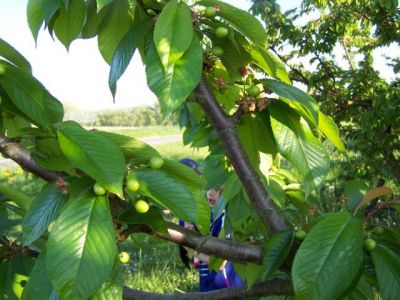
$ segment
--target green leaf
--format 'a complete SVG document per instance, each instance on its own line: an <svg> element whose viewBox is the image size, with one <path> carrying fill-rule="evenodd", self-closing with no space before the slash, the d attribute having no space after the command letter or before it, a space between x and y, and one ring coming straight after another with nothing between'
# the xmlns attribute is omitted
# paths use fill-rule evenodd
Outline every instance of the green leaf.
<svg viewBox="0 0 400 300"><path fill-rule="evenodd" d="M193 222L197 220L197 210L196 201L193 196L193 195L187 187L169 176L164 171L156 170L142 170L133 173L141 182L139 193L152 199L170 210L180 219Z"/></svg>
<svg viewBox="0 0 400 300"><path fill-rule="evenodd" d="M247 47L246 45L246 49L251 57L253 62L261 68L262 68L265 73L274 78L279 79L285 83L290 85L291 83L289 76L284 64L274 55L267 50L260 47L253 46Z"/></svg>
<svg viewBox="0 0 400 300"><path fill-rule="evenodd" d="M6 207L0 206L0 236L4 236L3 235L8 226L8 211Z"/></svg>
<svg viewBox="0 0 400 300"><path fill-rule="evenodd" d="M97 10L99 11L104 7L108 5L110 3L114 1L112 0L97 0L97 8L98 6Z"/></svg>
<svg viewBox="0 0 400 300"><path fill-rule="evenodd" d="M263 270L261 277L262 280L267 280L272 273L278 269L287 256L290 250L293 240L293 233L288 230L285 231L281 231L272 236L265 244L262 264Z"/></svg>
<svg viewBox="0 0 400 300"><path fill-rule="evenodd" d="M24 193L14 188L4 184L0 184L0 193L2 194L12 201L16 203L19 207L25 211L27 211L32 202L33 199Z"/></svg>
<svg viewBox="0 0 400 300"><path fill-rule="evenodd" d="M113 143L119 146L122 152L127 160L132 159L142 159L147 160L153 157L160 156L158 152L153 148L145 143L135 138L118 134L107 132L99 131L95 131L95 134L106 138Z"/></svg>
<svg viewBox="0 0 400 300"><path fill-rule="evenodd" d="M97 5L96 0L88 0L85 5L86 7L86 15L85 22L82 28L81 37L85 39L91 38L96 36L98 28L100 16L97 13Z"/></svg>
<svg viewBox="0 0 400 300"><path fill-rule="evenodd" d="M199 40L195 34L189 48L182 57L165 72L156 51L154 44L150 41L147 46L148 46L146 57L146 70L147 80L149 87L157 96L164 116L178 109L194 89L200 80L202 69L202 49Z"/></svg>
<svg viewBox="0 0 400 300"><path fill-rule="evenodd" d="M254 284L259 278L261 274L263 269L262 266L254 264L248 263L246 264L234 263L234 268L235 270L240 276L242 278L246 281L248 288L251 288Z"/></svg>
<svg viewBox="0 0 400 300"><path fill-rule="evenodd" d="M232 225L233 230L243 232L243 225L246 220L251 216L251 208L250 204L246 200L246 193L242 188L241 192L234 197L230 199L228 205L227 203L226 215Z"/></svg>
<svg viewBox="0 0 400 300"><path fill-rule="evenodd" d="M330 168L330 163L328 155L323 145L319 139L315 137L307 125L301 122L298 115L286 105L282 103L270 103L269 108L272 128L275 138L276 143L280 153L293 165L304 178L307 185L306 191L310 193L310 187L318 192L324 179Z"/></svg>
<svg viewBox="0 0 400 300"><path fill-rule="evenodd" d="M123 286L124 280L122 276L124 272L120 263L116 262L114 266L114 269L110 277L107 281L103 283L102 287L89 299L91 300L118 300L123 299Z"/></svg>
<svg viewBox="0 0 400 300"><path fill-rule="evenodd" d="M153 230L161 233L168 234L167 226L164 219L158 208L150 207L149 211L144 214L136 212L134 208L129 209L125 211L119 216L119 220L128 224L144 224L149 226Z"/></svg>
<svg viewBox="0 0 400 300"><path fill-rule="evenodd" d="M354 210L368 190L368 186L365 181L357 179L352 180L348 181L345 184L345 188L343 193L347 199L346 204L346 205L350 210Z"/></svg>
<svg viewBox="0 0 400 300"><path fill-rule="evenodd" d="M315 126L318 124L319 108L317 102L310 96L301 90L295 87L280 81L269 79L260 80L262 84L272 91L278 95L291 101L299 102L303 107L307 109L310 115L307 119L312 121Z"/></svg>
<svg viewBox="0 0 400 300"><path fill-rule="evenodd" d="M53 226L47 245L46 265L50 280L53 285L61 297L67 299L84 299L90 297L94 292L100 288L103 283L111 274L116 253L115 238L115 234L107 198L103 196L96 197L91 194L86 197L78 200L73 199L63 211Z"/></svg>
<svg viewBox="0 0 400 300"><path fill-rule="evenodd" d="M109 79L108 78L109 87L112 93L113 97L115 97L116 90L116 86L117 82L122 75L125 71L129 64L133 56L136 49L142 41L150 29L150 19L145 20L133 26L120 42L113 55L111 64L110 68Z"/></svg>
<svg viewBox="0 0 400 300"><path fill-rule="evenodd" d="M4 40L0 38L0 56L1 56L16 66L29 73L31 73L31 66L30 64L23 55L18 52L18 51L5 41Z"/></svg>
<svg viewBox="0 0 400 300"><path fill-rule="evenodd" d="M53 123L61 121L64 113L62 104L47 91L42 84L29 74L16 68L13 65L5 64L6 74L0 77L0 83L12 101L15 106L33 121L36 126L46 127Z"/></svg>
<svg viewBox="0 0 400 300"><path fill-rule="evenodd" d="M60 8L64 6L61 0L42 0L40 1L41 5L41 10L47 25L48 25L55 14Z"/></svg>
<svg viewBox="0 0 400 300"><path fill-rule="evenodd" d="M129 30L133 22L132 17L130 13L128 2L127 0L115 0L109 5L105 8L105 12L102 16L99 26L98 33L98 46L101 53L105 61L109 64L111 64L113 55L117 47L121 40Z"/></svg>
<svg viewBox="0 0 400 300"><path fill-rule="evenodd" d="M111 142L106 138L86 130L70 120L59 125L57 133L61 149L63 153L72 164L93 178L109 191L123 198L122 188L122 184L125 168L125 161L122 153L118 146Z"/></svg>
<svg viewBox="0 0 400 300"><path fill-rule="evenodd" d="M284 206L286 198L285 193L285 192L282 186L274 177L270 176L267 178L269 179L264 182L264 186L267 190L268 194L272 199L277 207L281 208Z"/></svg>
<svg viewBox="0 0 400 300"><path fill-rule="evenodd" d="M39 238L47 229L49 224L58 217L60 211L66 200L66 196L63 195L61 188L54 183L49 183L43 187L40 193L35 198L30 206L22 226L23 227L24 245L29 245Z"/></svg>
<svg viewBox="0 0 400 300"><path fill-rule="evenodd" d="M62 171L66 172L71 173L73 168L71 164L63 154L60 147L58 140L55 138L45 138L43 139L37 140L36 145L36 151L32 154L34 154L35 159L40 166L48 170L58 171Z"/></svg>
<svg viewBox="0 0 400 300"><path fill-rule="evenodd" d="M296 297L296 299L335 299L343 293L347 289L358 272L360 264L362 263L363 243L363 235L362 220L354 218L346 212L328 214L325 219L321 221L310 231L298 250L293 263L292 276Z"/></svg>
<svg viewBox="0 0 400 300"><path fill-rule="evenodd" d="M333 119L319 111L318 126L318 128L325 136L340 152L344 153L346 149L341 139L339 134L339 130Z"/></svg>
<svg viewBox="0 0 400 300"><path fill-rule="evenodd" d="M3 299L12 300L16 300L18 299L13 290L13 286L15 274L13 271L12 265L12 261L8 260L4 262L3 261L0 265L0 298Z"/></svg>
<svg viewBox="0 0 400 300"><path fill-rule="evenodd" d="M230 24L230 25L256 45L261 47L265 47L267 43L267 33L262 25L254 16L247 12L237 8L224 2L219 1L215 0L203 0L196 3L206 6L219 6L220 10L219 9L218 15Z"/></svg>
<svg viewBox="0 0 400 300"><path fill-rule="evenodd" d="M374 299L375 297L374 287L368 282L365 276L362 276L359 281L356 287L348 294L342 299L345 300L367 300Z"/></svg>
<svg viewBox="0 0 400 300"><path fill-rule="evenodd" d="M240 194L242 190L242 186L241 182L238 177L236 172L233 172L229 177L224 185L223 194L225 201L226 204L228 204L232 198L233 198Z"/></svg>
<svg viewBox="0 0 400 300"><path fill-rule="evenodd" d="M238 133L243 146L249 158L255 167L258 168L260 163L260 157L259 152L267 153L271 154L275 156L277 151L275 143L274 138L270 129L262 123L261 124L260 119L253 115L244 115L240 120L238 124Z"/></svg>
<svg viewBox="0 0 400 300"><path fill-rule="evenodd" d="M183 2L179 2L176 0L172 0L167 3L158 17L154 30L154 43L165 71L168 72L169 67L177 62L189 48L191 46L193 39L193 30L191 14L189 6Z"/></svg>
<svg viewBox="0 0 400 300"><path fill-rule="evenodd" d="M48 300L52 299L53 300L59 299L59 298L54 289L48 277L46 266L46 253L42 252L37 259L34 267L31 273L27 284L23 291L22 298L20 299L24 300L39 299Z"/></svg>
<svg viewBox="0 0 400 300"><path fill-rule="evenodd" d="M197 219L196 224L201 233L204 234L208 233L210 225L210 218L209 220L210 212L210 208L204 196L205 186L205 182L204 178L200 176L192 169L187 166L172 160L164 159L164 164L160 169L168 173L168 175L183 184L189 189L193 196L196 202L197 208Z"/></svg>
<svg viewBox="0 0 400 300"><path fill-rule="evenodd" d="M174 178L191 189L196 190L201 190L204 194L205 188L205 180L191 168L187 166L173 160L164 159L164 163L160 169L168 173L168 175Z"/></svg>
<svg viewBox="0 0 400 300"><path fill-rule="evenodd" d="M85 4L84 0L70 0L69 4L67 8L63 6L60 11L60 13L55 22L54 27L55 32L58 39L62 42L64 46L68 49L71 43L79 34L84 24L85 18Z"/></svg>
<svg viewBox="0 0 400 300"><path fill-rule="evenodd" d="M400 265L399 246L392 245L388 243L378 242L377 246L371 253L376 271L379 286L381 294L383 300L395 300L399 298L400 292Z"/></svg>
<svg viewBox="0 0 400 300"><path fill-rule="evenodd" d="M41 2L43 1L39 0L28 0L27 9L27 19L29 27L34 38L35 42L37 42L37 38L39 33L39 31L44 21L44 16L42 12Z"/></svg>
<svg viewBox="0 0 400 300"><path fill-rule="evenodd" d="M248 53L245 51L244 46L248 45L248 44L244 37L243 37L238 34L232 34L232 39L221 39L217 38L214 33L207 33L213 41L213 46L216 46L222 48L223 54L220 58L229 76L230 80L241 80L242 78L241 69L250 63L251 59Z"/></svg>

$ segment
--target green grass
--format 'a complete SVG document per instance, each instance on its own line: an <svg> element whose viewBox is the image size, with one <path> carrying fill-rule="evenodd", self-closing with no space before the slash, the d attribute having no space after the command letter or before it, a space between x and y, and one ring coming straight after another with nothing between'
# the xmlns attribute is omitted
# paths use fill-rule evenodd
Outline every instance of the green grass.
<svg viewBox="0 0 400 300"><path fill-rule="evenodd" d="M136 138L156 136L160 136L175 135L182 134L182 132L178 126L150 126L148 127L88 127L89 130L95 128L98 130L106 131L126 135L131 136Z"/></svg>
<svg viewBox="0 0 400 300"><path fill-rule="evenodd" d="M178 293L198 291L198 270L185 268L179 257L178 246L140 233L132 235L130 239L125 242L120 246L120 250L128 252L131 257L130 262L124 266L125 280L125 285L132 288L151 292L162 293Z"/></svg>
<svg viewBox="0 0 400 300"><path fill-rule="evenodd" d="M184 146L181 142L172 142L170 143L161 144L154 146L161 155L166 158L178 160L185 157L194 159L199 162L205 159L208 154L208 150L206 148L194 149L188 146Z"/></svg>

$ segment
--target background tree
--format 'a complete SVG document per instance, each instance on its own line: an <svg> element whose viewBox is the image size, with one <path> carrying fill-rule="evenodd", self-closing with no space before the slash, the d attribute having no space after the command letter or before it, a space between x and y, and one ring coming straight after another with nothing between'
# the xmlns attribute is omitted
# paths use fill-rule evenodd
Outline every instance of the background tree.
<svg viewBox="0 0 400 300"><path fill-rule="evenodd" d="M269 48L281 57L290 71L290 75L293 80L306 86L308 91L321 106L323 111L334 118L346 143L349 156L347 161L341 166L341 177L345 179L361 178L376 182L378 178L391 180L398 185L400 181L400 171L398 167L400 158L398 147L400 139L399 69L398 57L394 56L399 46L400 22L400 11L397 0L379 1L332 1L308 0L302 1L301 7L283 12L275 0L254 1L251 9L252 13L261 17L265 24L268 35ZM386 47L386 66L376 66L375 55L382 47ZM388 75L384 76L378 69L385 69Z"/></svg>
<svg viewBox="0 0 400 300"><path fill-rule="evenodd" d="M185 127L184 141L196 147L208 147L210 153L205 162L204 177L200 177L190 169L172 160L162 159L155 149L131 137L100 131L88 131L74 121L64 121L63 106L32 76L30 63L5 41L0 40L0 82L2 134L0 138L0 152L48 182L33 198L12 188L0 185L2 223L9 223L8 212L13 211L23 216L22 233L14 240L5 231L1 240L1 292L3 298L16 299L15 276L25 276L28 284L19 287L23 299L127 299L148 298L233 299L247 296L292 295L299 299L333 299L359 296L369 299L379 292L383 299L395 299L400 291L398 206L399 200L387 186L367 191L353 188L345 201L325 202L320 200L320 191L329 168L329 158L321 138L325 138L341 151L346 152L335 123L321 111L313 98L293 86L281 61L266 48L267 34L259 21L249 14L226 3L214 0L202 0L190 6L182 1L173 0L168 2L115 0L101 1L88 0L50 1L30 0L28 4L28 22L36 40L42 24L68 48L73 39L97 37L100 51L110 66L109 84L111 92L115 94L117 83L137 48L145 64L148 85L157 96L164 116L174 113L179 114L180 125ZM249 287L190 295L159 295L123 288L117 252L119 244L139 231L216 257L235 261L235 268L246 281ZM233 232L233 241L209 237L209 209L203 198L205 188L225 183L223 201L214 214L226 209L225 230ZM177 218L198 224L199 234L165 220L161 212L164 207L170 209ZM217 268L223 260L214 259L211 266ZM372 207L365 207L377 197L381 200Z"/></svg>

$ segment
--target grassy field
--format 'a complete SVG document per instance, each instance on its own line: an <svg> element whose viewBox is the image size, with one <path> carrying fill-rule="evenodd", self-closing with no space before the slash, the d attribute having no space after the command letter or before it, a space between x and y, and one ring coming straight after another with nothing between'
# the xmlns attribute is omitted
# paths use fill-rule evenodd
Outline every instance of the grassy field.
<svg viewBox="0 0 400 300"><path fill-rule="evenodd" d="M137 138L146 137L158 136L175 135L182 134L182 132L178 126L149 126L147 127L89 127L86 129L94 129L122 134L130 136Z"/></svg>

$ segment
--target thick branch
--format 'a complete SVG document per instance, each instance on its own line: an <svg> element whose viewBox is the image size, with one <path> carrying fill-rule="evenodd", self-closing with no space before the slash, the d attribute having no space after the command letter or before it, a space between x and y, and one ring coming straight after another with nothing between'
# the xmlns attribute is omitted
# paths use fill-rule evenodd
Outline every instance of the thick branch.
<svg viewBox="0 0 400 300"><path fill-rule="evenodd" d="M50 181L55 180L60 177L65 176L65 174L46 170L40 167L37 163L33 157L30 152L23 148L18 144L12 141L6 137L0 134L0 152L5 156L11 159L20 165L26 170L46 180L46 181Z"/></svg>
<svg viewBox="0 0 400 300"><path fill-rule="evenodd" d="M128 229L122 233L125 235L135 232L144 232L150 235L181 245L194 249L199 252L234 261L241 262L249 262L261 265L262 251L261 247L254 245L248 245L240 244L236 242L227 240L223 240L210 236L203 236L197 232L189 230L171 222L167 222L168 231L169 235L157 232L145 225L129 225Z"/></svg>
<svg viewBox="0 0 400 300"><path fill-rule="evenodd" d="M272 280L256 284L248 290L246 287L240 287L223 289L210 292L178 294L159 294L140 291L127 288L124 288L123 295L123 300L131 300L135 299L148 300L188 299L193 300L206 300L210 299L214 300L233 299L242 299L245 297L268 296L277 295L292 295L293 293L292 282L288 279L275 279Z"/></svg>
<svg viewBox="0 0 400 300"><path fill-rule="evenodd" d="M248 195L266 228L272 233L286 229L287 227L283 218L279 213L277 208L273 204L271 200L268 196L256 171L252 165L241 144L235 127L235 123L230 118L223 110L218 103L204 79L201 80L196 89L198 98L198 102L202 107L208 117L210 122L217 132L227 156L232 164Z"/></svg>

